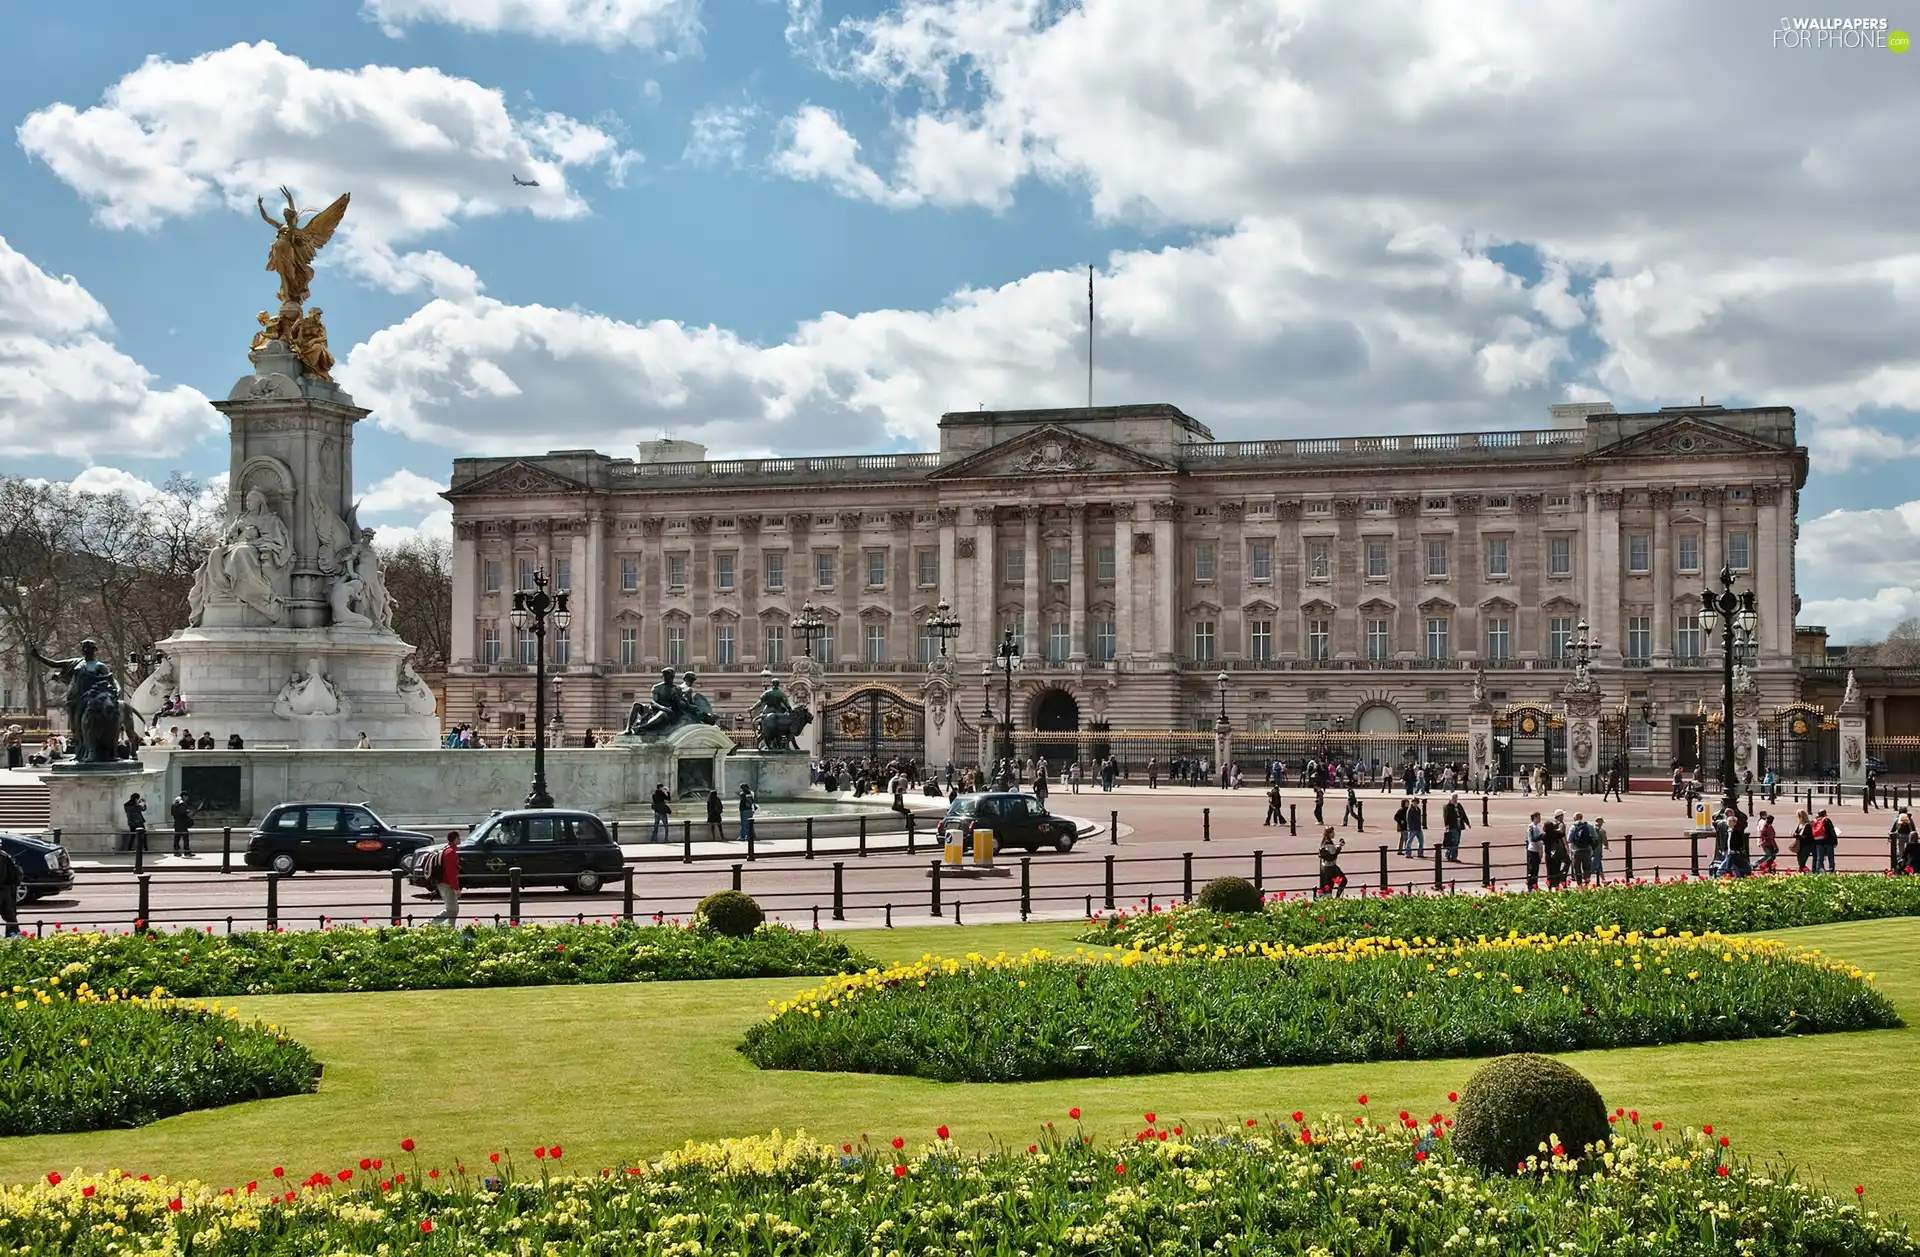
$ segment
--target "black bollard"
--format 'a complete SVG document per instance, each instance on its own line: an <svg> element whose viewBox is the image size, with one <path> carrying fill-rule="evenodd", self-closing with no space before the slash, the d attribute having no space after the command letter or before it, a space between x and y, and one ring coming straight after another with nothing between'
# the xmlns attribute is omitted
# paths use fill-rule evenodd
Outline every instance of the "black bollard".
<svg viewBox="0 0 1920 1257"><path fill-rule="evenodd" d="M1203 807L1203 833L1202 838L1203 842L1210 842L1210 807Z"/></svg>
<svg viewBox="0 0 1920 1257"><path fill-rule="evenodd" d="M222 834L222 874L230 874L232 870L232 827L223 827Z"/></svg>
<svg viewBox="0 0 1920 1257"><path fill-rule="evenodd" d="M916 819L910 812L906 818L907 851L910 856L917 854Z"/></svg>
<svg viewBox="0 0 1920 1257"><path fill-rule="evenodd" d="M392 925L396 927L400 925L403 911L403 889L406 874L403 869L396 869L391 872L391 884L390 920Z"/></svg>
<svg viewBox="0 0 1920 1257"><path fill-rule="evenodd" d="M747 854L747 860L752 861L756 859L757 825L754 830L749 831L746 838Z"/></svg>
<svg viewBox="0 0 1920 1257"><path fill-rule="evenodd" d="M1109 828L1110 836L1110 845L1117 845L1118 841L1118 832L1117 809L1110 811L1110 824Z"/></svg>
<svg viewBox="0 0 1920 1257"><path fill-rule="evenodd" d="M150 894L151 874L143 873L137 876L138 891L136 928L145 929L150 925Z"/></svg>
<svg viewBox="0 0 1920 1257"><path fill-rule="evenodd" d="M863 813L859 818L858 839L858 856L865 859L868 854L868 817Z"/></svg>
<svg viewBox="0 0 1920 1257"><path fill-rule="evenodd" d="M1489 826L1489 799L1487 795L1483 793L1482 798L1482 827L1485 828Z"/></svg>
<svg viewBox="0 0 1920 1257"><path fill-rule="evenodd" d="M610 822L610 828L612 840L615 845L620 845L620 821L616 818Z"/></svg>
<svg viewBox="0 0 1920 1257"><path fill-rule="evenodd" d="M1483 888L1491 888L1493 884L1491 854L1491 842L1483 840L1480 844L1481 852L1481 879Z"/></svg>
<svg viewBox="0 0 1920 1257"><path fill-rule="evenodd" d="M1444 844L1436 844L1433 852L1434 874L1433 889L1438 891L1444 888Z"/></svg>
<svg viewBox="0 0 1920 1257"><path fill-rule="evenodd" d="M736 862L731 865L732 878L731 887L734 891L740 891L742 887L743 864Z"/></svg>
<svg viewBox="0 0 1920 1257"><path fill-rule="evenodd" d="M1257 848L1253 853L1253 883L1257 893L1264 894L1263 859L1263 852Z"/></svg>
<svg viewBox="0 0 1920 1257"><path fill-rule="evenodd" d="M522 882L522 869L517 865L509 868L509 924L516 926L520 925Z"/></svg>
<svg viewBox="0 0 1920 1257"><path fill-rule="evenodd" d="M833 895L832 920L845 921L844 900L844 863L840 861L833 861Z"/></svg>
<svg viewBox="0 0 1920 1257"><path fill-rule="evenodd" d="M1183 901L1191 903L1193 899L1193 856L1191 852L1184 852L1182 857L1183 861Z"/></svg>
<svg viewBox="0 0 1920 1257"><path fill-rule="evenodd" d="M1390 888L1388 860L1388 849L1384 844L1378 848L1379 856L1379 877L1380 887L1383 892Z"/></svg>
<svg viewBox="0 0 1920 1257"><path fill-rule="evenodd" d="M1297 804L1288 804L1289 818L1289 836L1297 836Z"/></svg>
<svg viewBox="0 0 1920 1257"><path fill-rule="evenodd" d="M1115 857L1107 854L1104 858L1104 905L1107 910L1115 909Z"/></svg>
<svg viewBox="0 0 1920 1257"><path fill-rule="evenodd" d="M634 921L635 903L634 871L630 866L623 870L622 918L625 923L630 924Z"/></svg>
<svg viewBox="0 0 1920 1257"><path fill-rule="evenodd" d="M1699 835L1696 831L1690 835L1691 859L1691 868L1692 876L1699 877L1701 873L1700 864L1700 846Z"/></svg>
<svg viewBox="0 0 1920 1257"><path fill-rule="evenodd" d="M1624 877L1631 882L1634 876L1634 858L1633 835L1629 833L1624 836Z"/></svg>
<svg viewBox="0 0 1920 1257"><path fill-rule="evenodd" d="M268 872L266 879L266 927L270 932L278 929L278 893L279 873Z"/></svg>
<svg viewBox="0 0 1920 1257"><path fill-rule="evenodd" d="M1031 857L1022 857L1021 862L1020 909L1022 921L1028 920L1031 909Z"/></svg>
<svg viewBox="0 0 1920 1257"><path fill-rule="evenodd" d="M943 914L941 907L941 878L942 874L941 861L936 860L931 862L930 892L930 915L935 918L941 918Z"/></svg>
<svg viewBox="0 0 1920 1257"><path fill-rule="evenodd" d="M805 859L810 860L815 859L814 837L814 824L813 817L809 816L805 818Z"/></svg>
<svg viewBox="0 0 1920 1257"><path fill-rule="evenodd" d="M683 864L691 864L693 860L693 854L691 848L691 842L690 821L683 821Z"/></svg>

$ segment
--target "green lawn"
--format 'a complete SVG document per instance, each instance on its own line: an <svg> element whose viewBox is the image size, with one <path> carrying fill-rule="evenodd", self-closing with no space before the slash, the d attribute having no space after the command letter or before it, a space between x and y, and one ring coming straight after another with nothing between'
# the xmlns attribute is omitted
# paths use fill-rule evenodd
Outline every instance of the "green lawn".
<svg viewBox="0 0 1920 1257"><path fill-rule="evenodd" d="M248 998L234 1003L286 1026L327 1065L320 1093L185 1115L140 1130L0 1140L0 1180L17 1181L78 1165L198 1177L223 1185L264 1177L278 1164L293 1178L395 1154L402 1137L415 1138L427 1163L481 1162L489 1150L506 1149L524 1165L534 1144L564 1144L567 1165L597 1170L692 1139L797 1127L836 1141L867 1134L925 1139L944 1122L962 1144L1027 1143L1040 1124L1080 1105L1091 1130L1107 1138L1131 1133L1145 1109L1192 1123L1303 1109L1355 1112L1354 1095L1368 1093L1371 1113L1434 1112L1473 1070L1470 1061L1342 1066L1004 1085L946 1085L907 1078L758 1072L734 1050L742 1027L806 980L773 980ZM1916 1030L1575 1054L1566 1059L1595 1080L1607 1101L1677 1125L1710 1122L1748 1153L1792 1161L1842 1191L1862 1182L1877 1206L1920 1215L1920 1160L1900 1154L1920 1113L1906 1072L1920 1051ZM1899 919L1780 932L1871 969L1907 1020L1920 1027L1920 920ZM1072 925L906 929L861 934L855 945L887 958L1071 946Z"/></svg>

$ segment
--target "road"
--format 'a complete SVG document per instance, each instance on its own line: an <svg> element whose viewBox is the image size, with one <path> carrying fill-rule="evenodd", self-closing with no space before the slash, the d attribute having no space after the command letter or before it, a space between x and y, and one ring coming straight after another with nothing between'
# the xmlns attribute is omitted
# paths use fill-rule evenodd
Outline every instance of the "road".
<svg viewBox="0 0 1920 1257"><path fill-rule="evenodd" d="M1216 875L1256 876L1267 892L1308 892L1317 878L1311 793L1292 788L1284 795L1296 826L1266 826L1264 791L1137 787L1053 793L1049 808L1096 826L1073 853L1005 854L995 870L944 870L937 882L931 871L941 853L923 840L910 856L897 836L871 843L868 857L857 856L852 840L822 839L809 861L794 842L763 843L750 863L739 844L694 843L695 861L683 863L681 846L628 846L635 917L685 919L702 896L738 882L779 921L822 928L1020 920L1023 901L1032 919L1075 919L1109 903L1122 908L1175 901ZM1672 876L1691 871L1693 845L1680 804L1661 793L1601 804L1593 795L1495 796L1483 804L1479 796L1464 796L1473 822L1462 843L1462 861L1439 870L1442 885L1466 891L1481 885L1483 841L1496 885L1524 880L1522 841L1528 812L1538 808L1605 816L1610 837L1607 875L1623 876L1630 834L1635 876ZM267 918L269 879L234 862L234 873L221 874L217 833L209 856L149 856L144 919L157 926L227 931L263 927ZM278 925L285 930L384 922L393 915L394 883L384 874L301 874L274 886ZM1366 827L1337 829L1347 844L1341 861L1353 887L1378 888L1383 863L1396 890L1433 889L1441 795L1428 795L1427 857L1399 857L1391 817L1401 795L1362 793ZM123 858L80 863L74 892L25 906L21 915L25 929L129 928L142 917L140 884ZM521 920L607 920L626 912L625 889L617 882L595 896L530 887L521 898ZM1843 871L1887 868L1885 833L1893 812L1861 814L1856 804L1832 811L1842 833L1838 864ZM512 913L509 893L471 890L462 899L463 917L485 923ZM439 910L421 891L401 887L400 919L421 921ZM1326 819L1338 825L1342 799L1329 796ZM1784 797L1776 814L1790 832L1793 808ZM1118 842L1110 841L1109 812L1119 815ZM834 915L837 864L841 913Z"/></svg>

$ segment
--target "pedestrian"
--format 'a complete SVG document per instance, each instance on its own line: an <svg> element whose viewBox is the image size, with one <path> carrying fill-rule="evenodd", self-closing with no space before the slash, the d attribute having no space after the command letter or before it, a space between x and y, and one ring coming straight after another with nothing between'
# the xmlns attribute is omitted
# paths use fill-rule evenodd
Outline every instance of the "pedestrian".
<svg viewBox="0 0 1920 1257"><path fill-rule="evenodd" d="M428 888L437 893L442 903L442 910L429 924L455 928L457 924L460 888L459 875L459 830L449 830L443 847L429 851L422 861L421 878Z"/></svg>
<svg viewBox="0 0 1920 1257"><path fill-rule="evenodd" d="M1806 873L1814 852L1814 841L1808 811L1799 808L1796 812L1796 826L1791 837L1791 849L1796 859L1797 872Z"/></svg>
<svg viewBox="0 0 1920 1257"><path fill-rule="evenodd" d="M1759 834L1761 845L1762 857L1755 870L1759 873L1770 874L1776 872L1780 847L1772 813L1764 812L1759 814L1762 822Z"/></svg>
<svg viewBox="0 0 1920 1257"><path fill-rule="evenodd" d="M1404 795L1394 814L1394 823L1398 838L1397 847L1399 856L1406 857L1409 853L1408 819L1409 806Z"/></svg>
<svg viewBox="0 0 1920 1257"><path fill-rule="evenodd" d="M22 936L17 919L17 908L23 876L22 871L9 853L0 844L0 922L4 922L4 937L15 938Z"/></svg>
<svg viewBox="0 0 1920 1257"><path fill-rule="evenodd" d="M1032 792L1044 811L1050 787L1048 773L1044 761L1034 774L1032 782Z"/></svg>
<svg viewBox="0 0 1920 1257"><path fill-rule="evenodd" d="M1671 786L1671 799L1678 801L1682 796L1683 769L1676 763L1673 768Z"/></svg>
<svg viewBox="0 0 1920 1257"><path fill-rule="evenodd" d="M1545 833L1541 821L1541 812L1531 812L1524 842L1527 887L1530 891L1538 889L1538 883L1545 847Z"/></svg>
<svg viewBox="0 0 1920 1257"><path fill-rule="evenodd" d="M726 842L723 823L723 803L717 791L709 791L706 800L706 818L709 841Z"/></svg>
<svg viewBox="0 0 1920 1257"><path fill-rule="evenodd" d="M1620 774L1617 769L1610 768L1607 773L1602 798L1603 803L1610 795L1617 801L1625 802L1621 796L1621 787Z"/></svg>
<svg viewBox="0 0 1920 1257"><path fill-rule="evenodd" d="M1352 819L1358 832L1364 832L1363 806L1353 779L1349 777L1346 788L1346 801L1342 824L1344 828L1347 818Z"/></svg>
<svg viewBox="0 0 1920 1257"><path fill-rule="evenodd" d="M1878 806L1877 791L1877 778L1872 770L1868 769L1865 776L1862 799L1862 808L1863 812L1872 810Z"/></svg>
<svg viewBox="0 0 1920 1257"><path fill-rule="evenodd" d="M130 795L123 807L129 833L129 850L144 853L147 849L146 806L142 796L137 792Z"/></svg>
<svg viewBox="0 0 1920 1257"><path fill-rule="evenodd" d="M671 814L670 797L663 783L657 783L650 799L650 805L652 820L648 839L649 843L659 842L664 843L670 840L669 818Z"/></svg>
<svg viewBox="0 0 1920 1257"><path fill-rule="evenodd" d="M1779 794L1779 783L1777 773L1770 767L1764 775L1764 787L1770 805L1777 805Z"/></svg>
<svg viewBox="0 0 1920 1257"><path fill-rule="evenodd" d="M1314 818L1316 825L1325 825L1323 812L1325 796L1325 789L1323 785L1316 784L1313 791L1314 799Z"/></svg>
<svg viewBox="0 0 1920 1257"><path fill-rule="evenodd" d="M1728 834L1727 854L1722 869L1722 875L1743 879L1751 874L1750 848L1748 818L1738 807L1727 807L1725 814Z"/></svg>
<svg viewBox="0 0 1920 1257"><path fill-rule="evenodd" d="M364 731L360 731L356 744L356 748L361 750L372 749L373 745L368 734Z"/></svg>
<svg viewBox="0 0 1920 1257"><path fill-rule="evenodd" d="M1815 819L1813 829L1814 843L1813 871L1817 873L1823 870L1830 873L1836 872L1837 843L1839 839L1837 827L1826 809L1822 808Z"/></svg>
<svg viewBox="0 0 1920 1257"><path fill-rule="evenodd" d="M1598 882L1604 879L1604 869L1605 853L1610 841L1607 831L1604 818L1597 816L1593 822L1595 840L1591 855L1594 880Z"/></svg>
<svg viewBox="0 0 1920 1257"><path fill-rule="evenodd" d="M184 790L174 798L170 806L173 836L173 854L191 857L190 832L196 810Z"/></svg>
<svg viewBox="0 0 1920 1257"><path fill-rule="evenodd" d="M1458 794L1453 794L1443 809L1444 850L1446 859L1451 862L1459 862L1459 850L1463 830L1471 826L1466 809L1460 801Z"/></svg>
<svg viewBox="0 0 1920 1257"><path fill-rule="evenodd" d="M1596 843L1596 837L1592 825L1585 820L1583 813L1576 812L1568 834L1568 844L1571 850L1573 879L1579 884L1586 885L1593 877L1593 850Z"/></svg>
<svg viewBox="0 0 1920 1257"><path fill-rule="evenodd" d="M5 755L6 766L9 770L23 767L25 763L24 742L24 728L20 725L14 724L8 727L4 736Z"/></svg>
<svg viewBox="0 0 1920 1257"><path fill-rule="evenodd" d="M1424 858L1425 850L1424 826L1425 820L1423 805L1417 802L1409 802L1407 814L1407 844L1412 849L1411 853L1417 858Z"/></svg>
<svg viewBox="0 0 1920 1257"><path fill-rule="evenodd" d="M1157 758L1150 757L1146 766L1149 788L1156 789L1159 775L1159 769Z"/></svg>
<svg viewBox="0 0 1920 1257"><path fill-rule="evenodd" d="M1267 804L1266 815L1262 825L1269 826L1277 824L1284 824L1283 813L1283 801L1280 786L1276 784L1271 785L1267 793Z"/></svg>
<svg viewBox="0 0 1920 1257"><path fill-rule="evenodd" d="M1338 858L1344 846L1344 840L1336 840L1333 827L1323 827L1322 840L1318 850L1319 872L1319 893L1324 894L1330 891L1337 897L1343 896L1346 876L1338 863Z"/></svg>
<svg viewBox="0 0 1920 1257"><path fill-rule="evenodd" d="M1916 832L1916 827L1909 812L1902 809L1890 830L1894 853L1894 867L1897 872L1908 874L1920 873L1920 832Z"/></svg>
<svg viewBox="0 0 1920 1257"><path fill-rule="evenodd" d="M744 782L739 787L737 805L739 819L737 833L738 841L751 842L756 838L755 821L757 802L755 796L749 785Z"/></svg>

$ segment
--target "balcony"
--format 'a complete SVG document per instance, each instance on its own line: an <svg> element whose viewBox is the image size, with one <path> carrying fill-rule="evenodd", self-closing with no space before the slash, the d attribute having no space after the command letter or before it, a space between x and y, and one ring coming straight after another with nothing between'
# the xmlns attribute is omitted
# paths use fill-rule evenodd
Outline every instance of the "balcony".
<svg viewBox="0 0 1920 1257"><path fill-rule="evenodd" d="M632 481L810 481L825 475L840 479L893 479L904 475L916 478L941 466L941 456L936 452L790 458L742 459L647 463L616 462L609 471L614 479Z"/></svg>
<svg viewBox="0 0 1920 1257"><path fill-rule="evenodd" d="M1179 460L1194 471L1216 462L1328 462L1338 460L1403 462L1456 457L1462 454L1482 453L1490 458L1532 457L1559 458L1584 450L1587 435L1584 429L1548 429L1493 432L1285 439L1256 441L1195 443L1179 447Z"/></svg>

